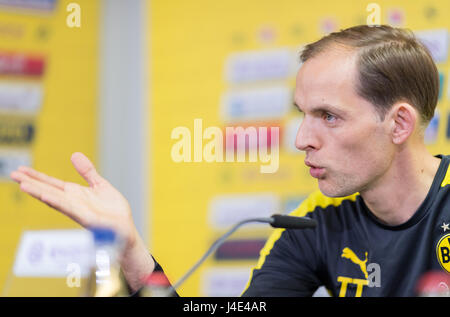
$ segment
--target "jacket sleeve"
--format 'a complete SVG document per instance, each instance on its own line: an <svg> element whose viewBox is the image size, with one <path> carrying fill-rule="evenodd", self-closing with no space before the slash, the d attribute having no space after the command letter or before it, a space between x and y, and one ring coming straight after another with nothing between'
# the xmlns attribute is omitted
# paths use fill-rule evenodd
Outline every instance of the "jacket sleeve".
<svg viewBox="0 0 450 317"><path fill-rule="evenodd" d="M136 291L137 292L132 292L130 287L127 285L130 297L140 297L142 288ZM160 264L156 261L156 259L152 256L153 259L155 263L155 267L153 272L160 272L164 273L164 271ZM179 295L176 291L175 288L174 290L171 284L169 287L169 289L171 292L171 297L179 297Z"/></svg>

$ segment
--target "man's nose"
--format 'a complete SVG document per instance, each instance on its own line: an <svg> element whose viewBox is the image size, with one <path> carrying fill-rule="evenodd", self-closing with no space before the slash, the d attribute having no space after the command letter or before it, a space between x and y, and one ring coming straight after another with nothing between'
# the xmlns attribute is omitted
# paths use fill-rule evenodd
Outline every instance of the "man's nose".
<svg viewBox="0 0 450 317"><path fill-rule="evenodd" d="M313 126L311 121L309 119L303 118L303 119L299 127L297 132L295 144L296 148L302 151L306 151L314 149L318 149L318 145L319 146L317 137L315 135L316 133Z"/></svg>

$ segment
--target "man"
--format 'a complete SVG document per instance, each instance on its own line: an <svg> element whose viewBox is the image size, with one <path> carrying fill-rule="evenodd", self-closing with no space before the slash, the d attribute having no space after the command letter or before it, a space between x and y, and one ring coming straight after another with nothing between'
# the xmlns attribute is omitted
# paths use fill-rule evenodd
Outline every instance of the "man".
<svg viewBox="0 0 450 317"><path fill-rule="evenodd" d="M320 191L311 195L293 214L301 216L307 214L318 221L318 228L300 231L290 230L279 230L273 234L264 248L257 266L253 271L250 284L243 294L247 296L269 295L292 296L309 296L321 285L325 285L334 296L407 296L416 294L416 282L428 270L442 270L435 247L446 231L439 227L450 221L450 201L447 172L449 159L445 157L434 157L428 153L424 144L424 130L433 116L438 97L438 72L428 52L410 32L385 26L379 27L360 26L332 34L306 47L300 56L304 63L297 76L295 102L304 117L296 139L297 148L306 152L305 164L311 168L310 174L317 179Z"/></svg>
<svg viewBox="0 0 450 317"><path fill-rule="evenodd" d="M243 295L248 296L311 296L319 286L325 285L333 296L414 296L416 281L426 272L432 270L450 270L446 236L447 225L450 221L450 199L448 194L450 177L447 173L449 157L429 155L424 144L424 131L433 115L437 103L439 82L437 69L428 51L416 40L411 32L386 26L375 27L357 26L327 36L307 46L301 56L303 64L296 77L295 104L304 115L297 137L296 147L306 152L305 164L311 168L310 174L318 180L320 192L314 193L291 214L316 218L319 224L315 229L295 230L276 229L266 244ZM98 175L93 166L83 154L76 153L71 157L76 170L89 182L89 188L55 179L23 166L11 174L12 179L20 183L21 189L67 215L84 226L105 225L117 230L127 241L126 255L122 263L123 272L131 288L138 291L143 277L159 267L148 253L133 224L128 203L109 183Z"/></svg>

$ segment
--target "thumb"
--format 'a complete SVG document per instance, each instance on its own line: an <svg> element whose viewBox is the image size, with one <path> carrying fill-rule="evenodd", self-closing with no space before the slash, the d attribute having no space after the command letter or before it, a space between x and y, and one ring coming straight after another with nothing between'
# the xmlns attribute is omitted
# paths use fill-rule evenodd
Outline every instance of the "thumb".
<svg viewBox="0 0 450 317"><path fill-rule="evenodd" d="M103 182L103 178L98 174L94 166L90 160L83 154L78 152L72 154L71 159L72 164L80 175L88 182L91 187L99 184Z"/></svg>

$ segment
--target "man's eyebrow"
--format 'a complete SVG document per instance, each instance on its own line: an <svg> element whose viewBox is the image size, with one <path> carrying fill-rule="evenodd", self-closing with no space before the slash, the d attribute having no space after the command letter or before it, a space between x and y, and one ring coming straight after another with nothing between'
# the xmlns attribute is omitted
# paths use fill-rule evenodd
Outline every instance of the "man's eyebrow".
<svg viewBox="0 0 450 317"><path fill-rule="evenodd" d="M311 110L309 111L312 113L316 113L331 112L336 114L341 115L345 114L345 112L337 107L329 104L324 103L316 106L313 106ZM294 100L293 105L293 106L297 108L298 110L299 111L303 113L304 112L296 102Z"/></svg>

